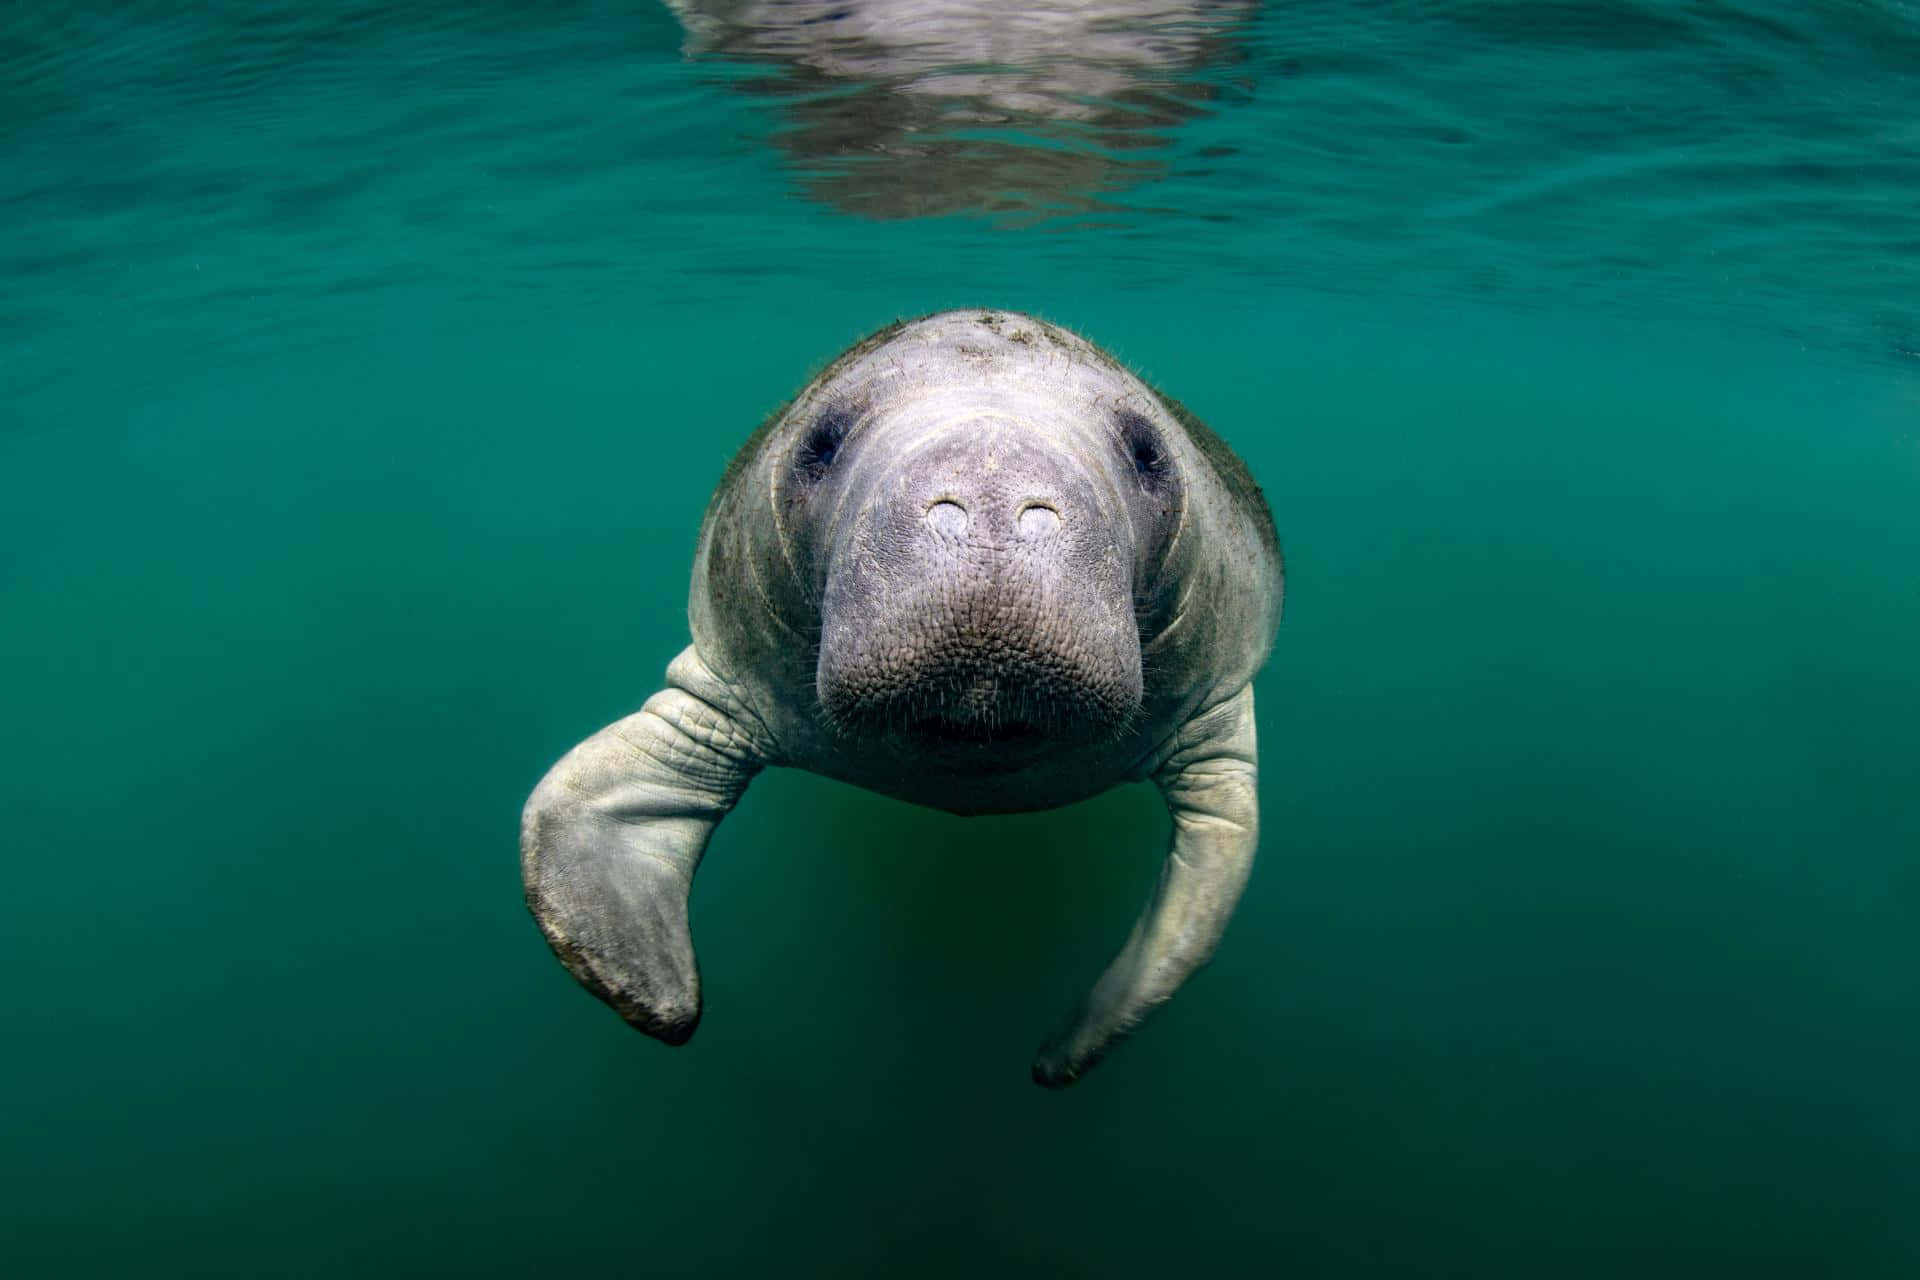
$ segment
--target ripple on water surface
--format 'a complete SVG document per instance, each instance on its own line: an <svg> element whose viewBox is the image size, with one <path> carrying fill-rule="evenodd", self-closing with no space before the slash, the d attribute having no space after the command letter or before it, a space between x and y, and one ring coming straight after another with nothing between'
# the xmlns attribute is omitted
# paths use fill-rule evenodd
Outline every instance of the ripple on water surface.
<svg viewBox="0 0 1920 1280"><path fill-rule="evenodd" d="M397 289L578 308L596 299L756 293L882 270L941 289L1015 287L1036 268L1090 273L1136 286L1222 293L1300 286L1391 301L1464 295L1508 305L1750 326L1902 363L1919 358L1920 12L1912 4L1326 3L1260 7L1238 0L1115 0L1098 8L952 0L675 1L673 5L459 14L434 6L254 7L230 11L99 5L16 8L0 49L8 127L0 146L0 200L10 212L0 330L20 339L9 361L132 326L197 328L196 341L256 342L344 324Z"/></svg>

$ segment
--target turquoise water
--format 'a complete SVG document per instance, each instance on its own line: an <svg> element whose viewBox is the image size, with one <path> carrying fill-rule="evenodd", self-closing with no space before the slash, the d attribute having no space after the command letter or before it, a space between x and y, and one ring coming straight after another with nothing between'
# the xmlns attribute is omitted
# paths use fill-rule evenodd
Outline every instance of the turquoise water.
<svg viewBox="0 0 1920 1280"><path fill-rule="evenodd" d="M548 7L14 6L0 36L0 680L7 1052L0 1060L0 1251L12 1275L694 1275L1913 1276L1920 1266L1920 6L1886 3L1205 5L1048 32L1040 4L999 15L1019 40L921 19L902 37L871 7ZM1033 310L1103 342L1214 423L1264 482L1289 557L1288 614L1260 690L1265 838L1254 880L1219 958L1136 1040L1072 1092L1033 1089L1028 1054L1118 943L1158 864L1165 819L1141 787L1056 813L961 821L790 772L763 776L715 839L693 902L709 1007L698 1038L678 1052L637 1037L566 977L522 908L514 839L525 793L563 749L646 698L685 639L685 580L701 510L730 453L759 419L847 342L897 316L971 303Z"/></svg>

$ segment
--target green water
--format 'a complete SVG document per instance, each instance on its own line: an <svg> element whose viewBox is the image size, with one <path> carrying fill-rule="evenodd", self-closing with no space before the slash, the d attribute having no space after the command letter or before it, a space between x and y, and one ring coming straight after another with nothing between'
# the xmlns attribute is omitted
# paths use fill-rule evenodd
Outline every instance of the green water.
<svg viewBox="0 0 1920 1280"><path fill-rule="evenodd" d="M1295 6L1230 17L1204 60L1121 93L1139 126L980 116L932 149L859 133L901 81L866 89L687 42L668 10L584 5L554 11L14 6L0 44L0 803L5 810L0 1263L8 1275L1909 1276L1920 1273L1920 665L1920 9L1903 3ZM1109 1064L1061 1095L1027 1082L1029 1053L1118 944L1158 865L1165 819L1146 788L1022 818L955 820L792 772L764 775L716 837L693 899L708 1017L680 1051L632 1034L555 963L520 903L517 810L563 749L643 701L686 639L685 580L703 503L736 443L825 358L894 316L975 303L1035 311L1103 342L1214 423L1263 481L1288 554L1288 613L1259 691L1265 841L1251 887L1216 962Z"/></svg>

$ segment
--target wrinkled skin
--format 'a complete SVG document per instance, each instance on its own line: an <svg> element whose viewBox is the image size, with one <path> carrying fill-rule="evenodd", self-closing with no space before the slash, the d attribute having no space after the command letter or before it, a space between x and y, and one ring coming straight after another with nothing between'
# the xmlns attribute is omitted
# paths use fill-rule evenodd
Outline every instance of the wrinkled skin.
<svg viewBox="0 0 1920 1280"><path fill-rule="evenodd" d="M1281 602L1281 561L1267 507L1242 465L1204 426L1078 336L1015 312L946 312L882 331L843 355L748 441L720 483L704 523L690 595L693 644L669 666L666 689L562 758L527 802L521 846L529 903L549 941L576 977L640 1030L675 1045L691 1037L700 1016L699 978L686 919L691 880L713 829L763 766L801 767L907 800L966 814L1031 810L1071 803L1126 781L1152 779L1168 802L1174 832L1160 883L1121 953L1033 1066L1035 1080L1054 1087L1075 1081L1212 955L1245 882L1258 836L1252 678L1267 657Z"/></svg>

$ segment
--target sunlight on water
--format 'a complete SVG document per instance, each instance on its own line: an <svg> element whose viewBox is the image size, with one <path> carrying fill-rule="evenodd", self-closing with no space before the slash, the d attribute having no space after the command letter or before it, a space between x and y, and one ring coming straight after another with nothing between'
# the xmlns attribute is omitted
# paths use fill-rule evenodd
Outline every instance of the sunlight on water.
<svg viewBox="0 0 1920 1280"><path fill-rule="evenodd" d="M1283 5L1126 0L1101 9L874 0L786 4L688 1L677 7L462 22L427 8L229 15L115 7L34 10L8 32L9 157L0 190L12 218L0 270L25 283L0 301L0 327L25 343L59 325L98 326L133 301L199 328L212 307L234 325L277 333L417 285L478 297L685 296L806 272L899 271L1010 285L1033 260L1138 285L1255 293L1289 287L1393 299L1469 297L1497 305L1630 318L1648 311L1903 363L1920 359L1920 237L1910 210L1920 183L1920 17L1908 3L1799 6L1592 4ZM935 217L923 230L858 236L782 200L787 191L861 218ZM991 235L1037 222L1055 231L1010 254Z"/></svg>
<svg viewBox="0 0 1920 1280"><path fill-rule="evenodd" d="M883 218L975 213L1003 214L1024 225L1038 215L1098 209L1104 195L1167 175L1170 134L1233 89L1208 77L1212 69L1237 62L1254 6L1241 0L1170 3L1166 0L1122 0L1103 6L1037 6L1016 0L816 0L810 3L685 3L672 6L686 28L688 57L763 69L738 84L744 92L779 100L779 125L773 135L809 195L850 213Z"/></svg>

